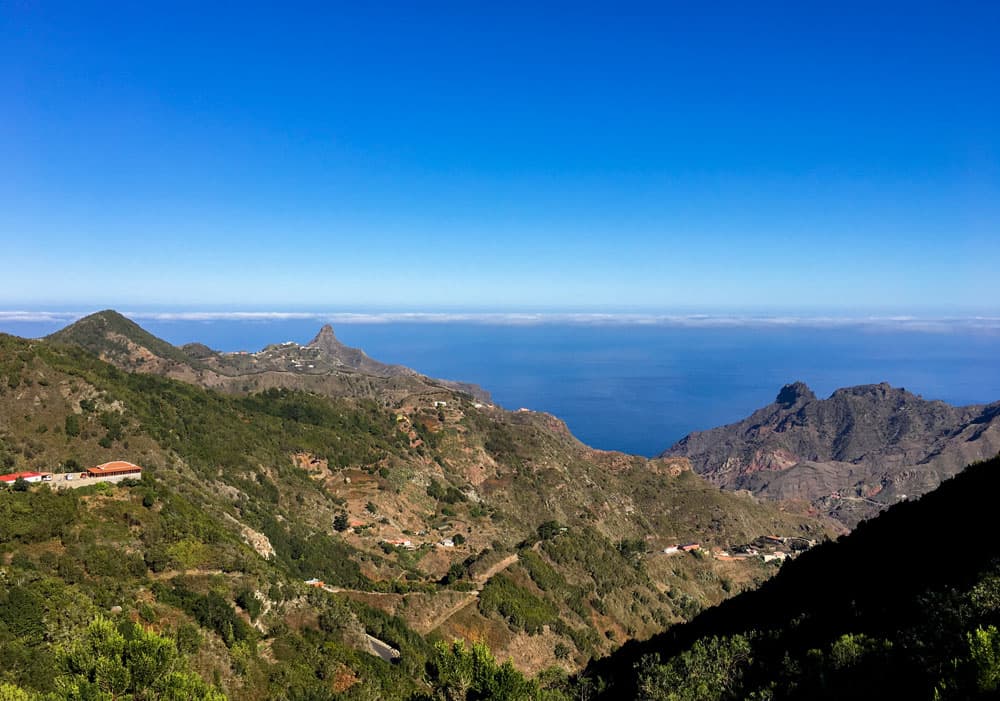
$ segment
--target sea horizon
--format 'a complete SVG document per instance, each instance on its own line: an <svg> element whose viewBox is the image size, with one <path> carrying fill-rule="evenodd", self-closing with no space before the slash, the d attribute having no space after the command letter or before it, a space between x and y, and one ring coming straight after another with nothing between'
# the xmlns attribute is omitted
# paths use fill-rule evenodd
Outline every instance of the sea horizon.
<svg viewBox="0 0 1000 701"><path fill-rule="evenodd" d="M471 323L491 325L526 325L539 324L698 326L805 326L810 327L855 326L897 328L933 332L960 330L1000 331L1000 309L932 309L876 308L863 310L834 308L686 308L639 307L607 308L590 306L581 308L523 307L512 308L452 307L382 307L318 308L287 306L239 305L147 305L123 307L111 305L12 305L0 309L0 332L19 324L38 324L40 328L58 328L95 312L112 309L135 321L258 321L311 320L333 324L431 323Z"/></svg>

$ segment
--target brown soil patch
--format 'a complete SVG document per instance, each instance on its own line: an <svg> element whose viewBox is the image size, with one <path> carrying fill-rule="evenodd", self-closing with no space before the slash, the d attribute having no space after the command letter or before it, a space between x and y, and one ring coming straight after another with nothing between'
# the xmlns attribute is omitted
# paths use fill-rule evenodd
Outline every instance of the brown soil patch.
<svg viewBox="0 0 1000 701"><path fill-rule="evenodd" d="M331 686L332 691L339 694L344 692L359 682L359 677L349 668L345 665L339 664L337 670L334 674Z"/></svg>
<svg viewBox="0 0 1000 701"><path fill-rule="evenodd" d="M328 459L320 458L310 453L302 452L293 454L292 459L295 466L306 471L312 479L321 480L329 478L333 474L329 467Z"/></svg>

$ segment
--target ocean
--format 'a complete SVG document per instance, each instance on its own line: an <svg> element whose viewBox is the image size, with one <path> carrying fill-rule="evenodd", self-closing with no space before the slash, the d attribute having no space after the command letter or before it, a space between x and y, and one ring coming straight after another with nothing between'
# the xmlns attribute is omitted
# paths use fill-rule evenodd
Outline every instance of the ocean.
<svg viewBox="0 0 1000 701"><path fill-rule="evenodd" d="M773 400L784 384L801 379L823 398L842 386L883 382L956 405L1000 401L1000 331L959 325L915 329L906 324L696 323L583 323L573 320L538 323L517 319L432 321L388 319L375 324L366 316L355 322L339 317L334 329L343 343L360 348L380 361L405 365L431 376L477 383L489 391L500 406L546 411L564 420L576 436L591 446L650 456L661 452L688 433L734 422ZM137 319L145 329L177 345L197 340L222 351L255 350L285 340L307 343L325 321L323 315L290 318L198 319L153 315ZM0 331L35 338L66 325L64 319L0 317Z"/></svg>

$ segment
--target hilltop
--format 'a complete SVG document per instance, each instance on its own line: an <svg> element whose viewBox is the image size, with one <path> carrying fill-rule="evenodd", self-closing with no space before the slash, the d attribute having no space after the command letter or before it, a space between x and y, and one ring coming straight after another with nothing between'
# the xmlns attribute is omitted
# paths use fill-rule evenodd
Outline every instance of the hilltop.
<svg viewBox="0 0 1000 701"><path fill-rule="evenodd" d="M489 393L473 384L430 378L403 366L386 364L372 359L359 349L349 347L340 342L331 325L324 325L313 340L306 345L290 342L272 344L256 352L223 353L197 342L177 347L152 335L126 317L113 310L105 310L84 317L48 337L47 341L80 346L122 370L159 375L227 392L259 391L274 387L294 388L317 392L333 397L363 397L393 400L422 391L432 392L444 389L465 393L483 402L490 402Z"/></svg>
<svg viewBox="0 0 1000 701"><path fill-rule="evenodd" d="M31 672L57 663L60 640L79 635L97 613L130 618L169 634L189 653L193 670L235 698L325 698L337 692L402 699L427 688L426 663L434 659L432 640L484 640L496 654L530 675L552 666L569 673L633 637L648 637L770 577L779 565L759 558L719 559L714 554L771 534L821 542L837 529L804 505L770 503L721 491L693 473L684 458L652 460L591 449L577 441L557 418L536 412L508 412L420 376L381 377L346 367L328 375L264 369L271 386L224 385L225 393L205 386L208 377L225 377L204 348L173 348L110 314L39 342L0 335L0 461L5 469L64 472L121 458L145 467L141 484L51 492L44 486L0 494L0 576L13 583L0 611L28 610L35 634L25 637L18 619L0 615L0 640L10 660L5 678L43 690L53 677ZM290 346L280 362L338 350L331 329L306 346ZM352 393L304 389L301 378L333 376ZM401 652L397 664L374 658L369 635ZM690 553L662 552L686 541L701 544ZM327 591L305 586L308 579L323 580Z"/></svg>
<svg viewBox="0 0 1000 701"><path fill-rule="evenodd" d="M199 367L197 361L176 347L148 332L132 320L113 310L104 310L84 317L47 337L49 342L75 345L88 350L106 361L121 367L146 370L152 372L159 368L175 365ZM144 367L149 361L154 361L150 367Z"/></svg>
<svg viewBox="0 0 1000 701"><path fill-rule="evenodd" d="M898 501L926 493L971 462L992 457L1000 451L1000 402L983 406L954 407L940 401L930 401L884 383L839 389L826 399L819 399L803 382L784 386L774 401L738 423L691 434L664 452L661 457L687 457L696 472L727 490L747 490L766 498L807 500L850 526Z"/></svg>

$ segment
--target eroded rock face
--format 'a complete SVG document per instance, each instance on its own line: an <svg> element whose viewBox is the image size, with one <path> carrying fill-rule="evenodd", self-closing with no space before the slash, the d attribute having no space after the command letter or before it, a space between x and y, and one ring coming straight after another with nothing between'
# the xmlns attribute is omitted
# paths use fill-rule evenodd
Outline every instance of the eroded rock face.
<svg viewBox="0 0 1000 701"><path fill-rule="evenodd" d="M993 457L1000 449L1000 402L986 406L954 407L940 401L930 401L884 383L838 389L828 399L819 399L804 383L796 382L782 387L773 403L762 408L740 422L707 431L692 433L662 454L689 458L694 470L725 489L746 489L764 497L809 499L850 525L873 514L893 502L925 493L970 462Z"/></svg>
<svg viewBox="0 0 1000 701"><path fill-rule="evenodd" d="M816 395L812 391L804 382L797 381L783 387L775 399L775 403L786 407L790 407L800 402L812 400L816 399Z"/></svg>
<svg viewBox="0 0 1000 701"><path fill-rule="evenodd" d="M254 550L263 558L268 560L273 559L275 555L275 551L269 539L265 534L261 533L238 521L227 514L227 518L239 525L242 539L248 545Z"/></svg>
<svg viewBox="0 0 1000 701"><path fill-rule="evenodd" d="M328 352L335 352L343 346L336 336L332 326L326 323L307 346L319 348Z"/></svg>

